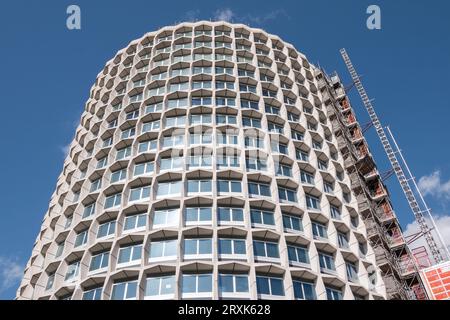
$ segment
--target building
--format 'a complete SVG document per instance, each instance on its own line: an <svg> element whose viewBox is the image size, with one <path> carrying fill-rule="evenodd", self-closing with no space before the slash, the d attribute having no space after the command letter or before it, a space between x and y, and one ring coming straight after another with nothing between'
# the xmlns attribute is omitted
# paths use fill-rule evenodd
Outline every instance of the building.
<svg viewBox="0 0 450 320"><path fill-rule="evenodd" d="M240 24L201 21L162 28L132 42L107 63L92 88L69 152L17 293L17 299L220 299L233 298L256 299L412 299L413 286L418 285L416 268L404 241L387 194L338 76L330 77L308 62L304 55L278 37ZM403 256L411 268L401 269L397 259Z"/></svg>

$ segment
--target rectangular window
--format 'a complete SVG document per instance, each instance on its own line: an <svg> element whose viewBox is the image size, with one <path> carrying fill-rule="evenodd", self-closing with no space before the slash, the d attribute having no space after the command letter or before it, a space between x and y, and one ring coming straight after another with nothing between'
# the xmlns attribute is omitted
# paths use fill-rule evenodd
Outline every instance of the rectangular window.
<svg viewBox="0 0 450 320"><path fill-rule="evenodd" d="M301 170L301 182L304 184L314 185L314 176L311 174L305 171Z"/></svg>
<svg viewBox="0 0 450 320"><path fill-rule="evenodd" d="M328 238L327 233L327 229L326 225L322 224L318 222L313 221L312 224L313 237L316 239L326 239Z"/></svg>
<svg viewBox="0 0 450 320"><path fill-rule="evenodd" d="M341 300L343 299L342 290L329 287L326 287L326 290L327 300Z"/></svg>
<svg viewBox="0 0 450 320"><path fill-rule="evenodd" d="M212 220L212 208L210 207L187 207L185 213L185 221L186 225L211 224Z"/></svg>
<svg viewBox="0 0 450 320"><path fill-rule="evenodd" d="M328 272L335 273L336 270L333 256L329 254L321 252L319 252L319 261L320 267L322 272Z"/></svg>
<svg viewBox="0 0 450 320"><path fill-rule="evenodd" d="M163 110L163 104L161 101L160 103L152 104L147 105L145 109L145 114L160 112ZM155 80L159 80L157 79L152 79L152 81Z"/></svg>
<svg viewBox="0 0 450 320"><path fill-rule="evenodd" d="M355 283L357 283L359 282L358 277L358 273L356 264L348 261L345 262L346 266L346 273L348 281Z"/></svg>
<svg viewBox="0 0 450 320"><path fill-rule="evenodd" d="M240 104L241 104L241 108L246 109L250 109L259 110L259 106L258 101L253 101L249 100L241 99ZM256 87L247 85L240 85L240 89L241 93L242 91L256 93Z"/></svg>
<svg viewBox="0 0 450 320"><path fill-rule="evenodd" d="M177 226L179 223L179 210L180 209L176 208L174 209L160 210L156 210L154 213L153 228L159 228L171 226Z"/></svg>
<svg viewBox="0 0 450 320"><path fill-rule="evenodd" d="M304 141L304 134L298 131L292 130L291 131L291 136L293 140L300 141Z"/></svg>
<svg viewBox="0 0 450 320"><path fill-rule="evenodd" d="M304 162L309 162L309 157L308 153L301 150L300 149L296 149L296 159Z"/></svg>
<svg viewBox="0 0 450 320"><path fill-rule="evenodd" d="M264 139L259 137L251 136L245 136L245 138L244 139L246 148L252 148L263 149L265 148L264 143Z"/></svg>
<svg viewBox="0 0 450 320"><path fill-rule="evenodd" d="M87 218L95 214L95 202L94 202L84 208L82 218L83 219Z"/></svg>
<svg viewBox="0 0 450 320"><path fill-rule="evenodd" d="M99 178L91 182L90 192L94 192L100 189L101 187L101 178Z"/></svg>
<svg viewBox="0 0 450 320"><path fill-rule="evenodd" d="M275 163L275 171L278 176L292 177L292 169L290 165Z"/></svg>
<svg viewBox="0 0 450 320"><path fill-rule="evenodd" d="M130 245L125 247L121 247L119 250L118 266L126 264L127 265L131 264L135 265L140 264L141 260L142 248L142 244L137 244L133 245Z"/></svg>
<svg viewBox="0 0 450 320"><path fill-rule="evenodd" d="M113 285L111 297L112 300L135 300L137 295L137 280L132 280L134 281L130 281L115 283Z"/></svg>
<svg viewBox="0 0 450 320"><path fill-rule="evenodd" d="M54 272L50 274L49 273L47 283L45 289L46 291L51 289L53 287L55 276L55 272Z"/></svg>
<svg viewBox="0 0 450 320"><path fill-rule="evenodd" d="M212 165L212 156L210 155L205 154L203 155L197 155L189 156L188 161L189 161L188 165L190 168L201 167L211 167Z"/></svg>
<svg viewBox="0 0 450 320"><path fill-rule="evenodd" d="M138 145L138 153L151 152L156 151L157 149L157 140L155 139L151 140L149 140L141 142Z"/></svg>
<svg viewBox="0 0 450 320"><path fill-rule="evenodd" d="M253 242L253 246L255 259L259 261L259 260L277 262L279 261L279 253L278 244L279 243L254 240Z"/></svg>
<svg viewBox="0 0 450 320"><path fill-rule="evenodd" d="M200 193L206 193L210 194L212 191L212 181L210 180L188 180L187 185L187 189L188 195Z"/></svg>
<svg viewBox="0 0 450 320"><path fill-rule="evenodd" d="M242 117L242 124L244 127L248 127L261 128L261 120L257 118L247 117Z"/></svg>
<svg viewBox="0 0 450 320"><path fill-rule="evenodd" d="M242 208L224 207L220 207L216 210L218 210L218 217L219 223L224 225L227 224L243 224L244 220L243 210Z"/></svg>
<svg viewBox="0 0 450 320"><path fill-rule="evenodd" d="M182 146L184 145L184 135L172 135L170 136L166 136L162 137L162 141L161 146L163 148L169 148L173 147Z"/></svg>
<svg viewBox="0 0 450 320"><path fill-rule="evenodd" d="M102 158L97 161L97 165L96 168L99 169L105 167L107 164L108 157L106 156Z"/></svg>
<svg viewBox="0 0 450 320"><path fill-rule="evenodd" d="M74 247L78 247L83 245L87 243L88 234L88 230L84 230L80 232L76 235L76 237Z"/></svg>
<svg viewBox="0 0 450 320"><path fill-rule="evenodd" d="M192 86L192 90L205 89L211 89L212 87L212 82L210 81L193 81Z"/></svg>
<svg viewBox="0 0 450 320"><path fill-rule="evenodd" d="M121 202L121 193L117 193L107 197L105 201L104 208L107 209L120 206Z"/></svg>
<svg viewBox="0 0 450 320"><path fill-rule="evenodd" d="M169 182L158 183L157 195L156 197L158 198L170 196L177 197L181 196L182 182L183 181L173 181Z"/></svg>
<svg viewBox="0 0 450 320"><path fill-rule="evenodd" d="M271 141L271 150L276 153L285 154L287 155L288 153L288 148L286 144L279 143L275 141Z"/></svg>
<svg viewBox="0 0 450 320"><path fill-rule="evenodd" d="M281 125L276 124L272 122L268 122L268 131L271 132L276 133L283 134L284 130L284 127Z"/></svg>
<svg viewBox="0 0 450 320"><path fill-rule="evenodd" d="M248 191L250 195L250 196L257 195L255 196L260 196L271 197L270 185L268 184L257 183L253 182L249 182L248 185Z"/></svg>
<svg viewBox="0 0 450 320"><path fill-rule="evenodd" d="M222 297L226 297L235 298L237 294L237 296L244 294L248 294L249 292L248 276L245 274L219 274L219 293Z"/></svg>
<svg viewBox="0 0 450 320"><path fill-rule="evenodd" d="M233 259L239 258L243 259L247 259L246 252L246 247L245 240L243 239L220 238L219 238L218 243L218 251L220 258L224 259L228 258Z"/></svg>
<svg viewBox="0 0 450 320"><path fill-rule="evenodd" d="M338 220L342 220L341 216L341 212L339 208L335 206L331 205L330 206L330 212L331 218Z"/></svg>
<svg viewBox="0 0 450 320"><path fill-rule="evenodd" d="M134 127L132 128L127 129L123 131L122 130L121 138L122 140L127 139L134 137L134 136L136 132L135 128Z"/></svg>
<svg viewBox="0 0 450 320"><path fill-rule="evenodd" d="M316 300L315 290L314 287L314 283L306 281L300 280L293 280L294 295L296 300Z"/></svg>
<svg viewBox="0 0 450 320"><path fill-rule="evenodd" d="M189 135L190 141L190 145L211 144L212 142L212 134L210 133L203 133L199 134L197 133L193 133Z"/></svg>
<svg viewBox="0 0 450 320"><path fill-rule="evenodd" d="M173 260L177 259L177 247L178 241L175 239L171 240L151 241L149 249L149 262L159 261L166 260Z"/></svg>
<svg viewBox="0 0 450 320"><path fill-rule="evenodd" d="M127 169L122 169L112 172L110 181L111 183L115 183L123 180L126 179L126 175Z"/></svg>
<svg viewBox="0 0 450 320"><path fill-rule="evenodd" d="M246 159L246 165L247 171L251 172L252 171L267 171L267 163L266 159L264 159L257 157L249 157L247 158Z"/></svg>
<svg viewBox="0 0 450 320"><path fill-rule="evenodd" d="M129 147L127 147L117 150L116 159L114 160L121 160L126 158L130 156L131 156L132 150L130 145Z"/></svg>
<svg viewBox="0 0 450 320"><path fill-rule="evenodd" d="M143 213L139 214L129 215L125 217L124 227L124 231L128 231L132 230L137 231L135 230L145 229L147 221L147 213Z"/></svg>
<svg viewBox="0 0 450 320"><path fill-rule="evenodd" d="M258 295L267 296L284 296L284 290L283 279L281 278L269 277L262 276L258 276L256 277L257 283L257 289Z"/></svg>
<svg viewBox="0 0 450 320"><path fill-rule="evenodd" d="M237 124L237 121L236 116L230 115L221 114L217 114L216 117L216 123L217 125L226 124Z"/></svg>
<svg viewBox="0 0 450 320"><path fill-rule="evenodd" d="M288 188L278 187L278 192L279 198L282 202L283 201L297 202L297 194L296 196L297 191L293 189Z"/></svg>
<svg viewBox="0 0 450 320"><path fill-rule="evenodd" d="M141 187L138 187L130 189L129 202L133 202L147 200L150 198L150 186L145 186Z"/></svg>
<svg viewBox="0 0 450 320"><path fill-rule="evenodd" d="M175 275L167 275L169 276L151 277L147 277L146 282L145 297L148 298L161 300L164 299L171 299L174 297L175 289Z"/></svg>
<svg viewBox="0 0 450 320"><path fill-rule="evenodd" d="M156 121L147 122L143 123L141 133L149 132L152 131L156 131L160 129L160 120L154 120Z"/></svg>
<svg viewBox="0 0 450 320"><path fill-rule="evenodd" d="M113 235L115 232L116 221L114 220L100 224L102 225L99 225L97 236L98 240L100 238L106 237L110 235Z"/></svg>
<svg viewBox="0 0 450 320"><path fill-rule="evenodd" d="M178 156L175 156L171 158L161 158L160 163L160 170L173 170L177 169L179 170L183 169L184 165L184 159L182 156L176 157Z"/></svg>
<svg viewBox="0 0 450 320"><path fill-rule="evenodd" d="M217 183L217 190L219 194L226 193L241 193L242 191L241 181L233 180L218 180Z"/></svg>
<svg viewBox="0 0 450 320"><path fill-rule="evenodd" d="M290 215L283 214L283 227L286 232L303 232L303 227L301 218Z"/></svg>
<svg viewBox="0 0 450 320"><path fill-rule="evenodd" d="M109 251L104 252L98 253L92 256L89 269L90 272L95 271L99 271L104 270L108 267L109 255Z"/></svg>
<svg viewBox="0 0 450 320"><path fill-rule="evenodd" d="M73 262L72 263L68 265L67 271L65 277L65 281L69 281L74 280L79 276L80 266L80 260Z"/></svg>
<svg viewBox="0 0 450 320"><path fill-rule="evenodd" d="M179 116L177 117L167 117L166 120L166 128L175 127L179 126L177 127L185 126L186 122L186 116Z"/></svg>
<svg viewBox="0 0 450 320"><path fill-rule="evenodd" d="M83 292L82 300L101 300L102 292L103 287L97 287Z"/></svg>
<svg viewBox="0 0 450 320"><path fill-rule="evenodd" d="M300 266L309 265L309 262L308 251L306 247L300 246L288 245L288 255L290 264L294 265L295 266Z"/></svg>
<svg viewBox="0 0 450 320"><path fill-rule="evenodd" d="M215 100L216 106L230 106L235 107L236 105L235 99L233 98L222 97L218 96Z"/></svg>
<svg viewBox="0 0 450 320"><path fill-rule="evenodd" d="M138 176L148 174L153 174L154 172L154 162L152 162L148 161L143 163L135 164L133 174L133 176Z"/></svg>
<svg viewBox="0 0 450 320"><path fill-rule="evenodd" d="M192 114L190 117L190 121L191 125L204 124L211 124L212 120L212 118L211 114Z"/></svg>
<svg viewBox="0 0 450 320"><path fill-rule="evenodd" d="M312 196L307 194L306 197L306 207L309 209L316 210L320 210L320 202L319 198Z"/></svg>
<svg viewBox="0 0 450 320"><path fill-rule="evenodd" d="M199 238L197 239L184 239L184 259L193 259L212 258L212 238Z"/></svg>
<svg viewBox="0 0 450 320"><path fill-rule="evenodd" d="M190 298L201 297L205 298L208 297L212 297L212 274L182 274L182 298Z"/></svg>
<svg viewBox="0 0 450 320"><path fill-rule="evenodd" d="M259 210L255 209L251 209L250 211L251 221L253 226L260 227L275 226L274 212L268 211Z"/></svg>

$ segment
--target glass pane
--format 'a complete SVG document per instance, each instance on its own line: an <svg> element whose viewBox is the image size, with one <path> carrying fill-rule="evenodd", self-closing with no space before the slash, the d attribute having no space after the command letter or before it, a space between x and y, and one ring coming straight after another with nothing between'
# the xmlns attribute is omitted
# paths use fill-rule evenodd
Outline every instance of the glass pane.
<svg viewBox="0 0 450 320"><path fill-rule="evenodd" d="M282 296L284 295L284 291L282 279L270 278L270 282L271 286L272 295L278 295Z"/></svg>
<svg viewBox="0 0 450 320"><path fill-rule="evenodd" d="M248 283L248 277L246 276L235 276L236 288L236 292L249 292Z"/></svg>
<svg viewBox="0 0 450 320"><path fill-rule="evenodd" d="M167 277L163 277L161 281L161 294L169 294L174 293L175 283L175 277L173 276L169 276Z"/></svg>
<svg viewBox="0 0 450 320"><path fill-rule="evenodd" d="M146 283L146 287L145 296L152 296L159 295L159 291L160 279L162 278L148 278Z"/></svg>
<svg viewBox="0 0 450 320"><path fill-rule="evenodd" d="M182 289L183 293L195 293L196 291L196 276L194 275L183 275L182 282Z"/></svg>
<svg viewBox="0 0 450 320"><path fill-rule="evenodd" d="M219 287L221 292L233 292L233 276L229 275L219 275Z"/></svg>
<svg viewBox="0 0 450 320"><path fill-rule="evenodd" d="M257 288L258 294L270 294L269 284L268 282L268 278L261 277L257 277Z"/></svg>
<svg viewBox="0 0 450 320"><path fill-rule="evenodd" d="M227 239L219 239L218 247L219 253L220 254L232 254L232 251L231 240Z"/></svg>
<svg viewBox="0 0 450 320"><path fill-rule="evenodd" d="M212 277L209 273L208 275L199 275L198 278L198 292L211 292L212 290Z"/></svg>

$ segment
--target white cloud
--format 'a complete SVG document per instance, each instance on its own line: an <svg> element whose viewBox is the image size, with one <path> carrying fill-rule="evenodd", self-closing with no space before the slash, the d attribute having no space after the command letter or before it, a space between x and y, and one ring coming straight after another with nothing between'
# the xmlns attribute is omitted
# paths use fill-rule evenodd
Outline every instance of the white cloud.
<svg viewBox="0 0 450 320"><path fill-rule="evenodd" d="M198 18L200 14L200 10L198 9L193 9L195 10L190 10L185 13L184 18L185 16L185 21L191 22L195 22Z"/></svg>
<svg viewBox="0 0 450 320"><path fill-rule="evenodd" d="M71 143L67 144L69 145L61 146L60 149L63 154L64 154L64 158L66 158L68 156L70 149L70 147Z"/></svg>
<svg viewBox="0 0 450 320"><path fill-rule="evenodd" d="M450 248L450 216L442 215L434 215L433 219L444 241L448 248ZM420 230L418 224L414 221L406 226L404 233L405 236L411 235L419 232ZM410 249L418 248L419 247L424 246L428 249L426 242L423 236L409 245ZM440 249L443 247L435 231L432 231L433 236L437 244ZM432 228L432 224L429 218L426 218L427 223L430 228ZM430 259L432 258L429 251Z"/></svg>
<svg viewBox="0 0 450 320"><path fill-rule="evenodd" d="M223 9L218 9L214 14L214 19L220 21L225 21L230 22L235 16L234 12L230 9L229 8L225 8Z"/></svg>
<svg viewBox="0 0 450 320"><path fill-rule="evenodd" d="M18 283L21 279L23 275L23 266L18 263L15 259L0 256L0 293L14 286L18 285Z"/></svg>
<svg viewBox="0 0 450 320"><path fill-rule="evenodd" d="M263 15L256 15L250 14L246 16L242 17L244 21L248 21L249 23L262 24L269 21L274 20L275 20L281 16L282 16L287 19L291 19L288 13L283 9L278 9L273 11L272 11Z"/></svg>
<svg viewBox="0 0 450 320"><path fill-rule="evenodd" d="M420 189L424 195L430 195L437 198L443 199L450 200L450 180L445 182L441 180L441 172L438 170L429 175L421 177L419 180L418 185Z"/></svg>

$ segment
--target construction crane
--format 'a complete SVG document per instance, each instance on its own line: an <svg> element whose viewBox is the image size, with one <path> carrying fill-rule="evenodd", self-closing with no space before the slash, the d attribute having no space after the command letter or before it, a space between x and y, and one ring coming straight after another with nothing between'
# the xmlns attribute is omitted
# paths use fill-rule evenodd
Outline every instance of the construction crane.
<svg viewBox="0 0 450 320"><path fill-rule="evenodd" d="M421 233L424 237L434 260L436 264L446 261L450 256L449 252L436 226L429 207L426 203L410 170L389 128L387 128L392 144L391 143L380 121L356 71L345 49L341 49L340 53L351 76L353 82L369 115L371 122L377 133L393 169L397 177L418 225ZM443 246L442 250L446 253L444 257L435 240L432 233L433 228ZM433 227L429 227L425 218L426 213Z"/></svg>

